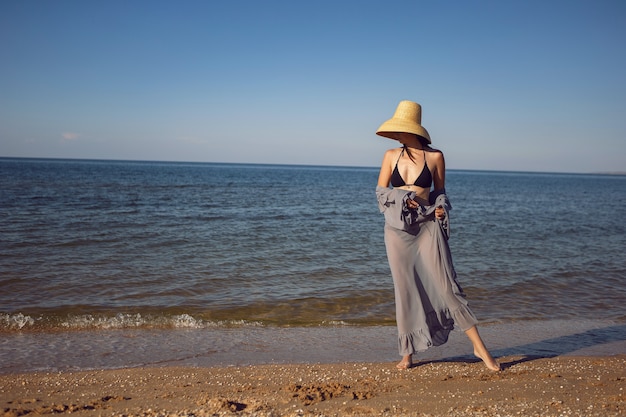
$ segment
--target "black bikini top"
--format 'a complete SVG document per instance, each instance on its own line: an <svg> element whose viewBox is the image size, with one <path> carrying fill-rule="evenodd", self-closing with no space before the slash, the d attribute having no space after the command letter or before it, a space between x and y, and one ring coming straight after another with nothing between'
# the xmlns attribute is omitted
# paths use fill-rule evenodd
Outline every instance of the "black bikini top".
<svg viewBox="0 0 626 417"><path fill-rule="evenodd" d="M425 152L423 149L424 155L424 166L422 171L418 177L412 185L414 185L423 188L430 188L432 183L432 175L428 167L426 161ZM394 187L399 187L407 185L398 170L398 161L402 156L405 150L403 149L399 156L394 169L391 176L391 185Z"/></svg>

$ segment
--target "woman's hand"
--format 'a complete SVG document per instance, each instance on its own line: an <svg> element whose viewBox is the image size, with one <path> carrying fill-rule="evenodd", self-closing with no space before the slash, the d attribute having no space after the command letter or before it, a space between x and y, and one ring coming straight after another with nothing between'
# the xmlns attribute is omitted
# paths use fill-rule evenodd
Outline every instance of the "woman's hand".
<svg viewBox="0 0 626 417"><path fill-rule="evenodd" d="M435 209L435 217L440 220L441 220L445 219L446 215L445 211L443 207L440 206ZM408 199L406 204L409 209L416 209L419 207L419 203L417 201L410 199Z"/></svg>
<svg viewBox="0 0 626 417"><path fill-rule="evenodd" d="M407 199L407 207L410 209L416 209L419 207L419 203L414 200L410 199Z"/></svg>

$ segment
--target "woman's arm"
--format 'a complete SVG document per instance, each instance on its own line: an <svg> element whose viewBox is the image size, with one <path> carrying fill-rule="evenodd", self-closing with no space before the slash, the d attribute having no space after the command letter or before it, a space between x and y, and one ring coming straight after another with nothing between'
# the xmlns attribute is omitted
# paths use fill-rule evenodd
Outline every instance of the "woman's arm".
<svg viewBox="0 0 626 417"><path fill-rule="evenodd" d="M392 171L392 162L393 158L392 153L393 155L393 150L388 150L385 154L381 166L377 185L383 187L389 187Z"/></svg>
<svg viewBox="0 0 626 417"><path fill-rule="evenodd" d="M443 153L439 151L433 153L433 168L432 172L435 191L441 190L445 188L445 159Z"/></svg>
<svg viewBox="0 0 626 417"><path fill-rule="evenodd" d="M434 160L432 173L434 185L434 191L444 190L445 186L445 159L443 153L439 152L435 152L432 159ZM441 220L445 219L445 210L438 206L435 210L435 215L437 219Z"/></svg>

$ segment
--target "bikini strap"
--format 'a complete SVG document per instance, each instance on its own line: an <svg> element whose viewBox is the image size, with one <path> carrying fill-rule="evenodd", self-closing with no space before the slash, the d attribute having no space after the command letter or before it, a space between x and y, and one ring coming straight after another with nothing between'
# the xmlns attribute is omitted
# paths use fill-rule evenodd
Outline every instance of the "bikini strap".
<svg viewBox="0 0 626 417"><path fill-rule="evenodd" d="M402 156L404 154L405 148L403 147L396 161L396 167L398 164L399 160Z"/></svg>

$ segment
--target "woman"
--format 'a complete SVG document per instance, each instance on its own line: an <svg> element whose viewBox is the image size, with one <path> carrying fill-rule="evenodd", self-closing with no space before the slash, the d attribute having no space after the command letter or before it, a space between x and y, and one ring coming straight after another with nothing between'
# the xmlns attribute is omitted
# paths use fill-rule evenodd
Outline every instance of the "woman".
<svg viewBox="0 0 626 417"><path fill-rule="evenodd" d="M388 150L384 156L376 190L380 210L385 216L385 242L389 264L394 282L399 352L403 359L396 365L400 370L412 367L412 355L427 348L444 344L455 325L466 333L473 345L474 355L482 360L489 369L499 372L500 366L493 358L483 343L476 326L477 320L469 308L461 288L457 283L447 240L449 236L448 212L451 207L445 193L445 163L443 153L430 147L430 136L421 123L421 105L410 101L401 101L398 106L393 118L382 124L376 133L381 136L397 140L403 147Z"/></svg>

